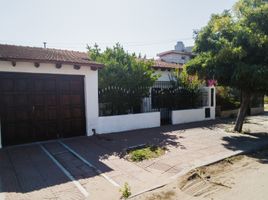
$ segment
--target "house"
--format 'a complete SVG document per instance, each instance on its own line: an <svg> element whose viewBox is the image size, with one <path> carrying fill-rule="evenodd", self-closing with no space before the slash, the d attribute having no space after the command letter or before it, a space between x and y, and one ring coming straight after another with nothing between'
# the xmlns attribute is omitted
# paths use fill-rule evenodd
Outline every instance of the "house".
<svg viewBox="0 0 268 200"><path fill-rule="evenodd" d="M193 57L193 55L191 51L191 47L185 47L183 43L183 42L180 41L175 45L174 50L165 51L158 54L156 55L160 58L154 60L154 64L152 67L155 69L156 73L160 75L160 78L156 81L158 82L159 81L164 82L162 81L169 82L172 78L172 73L177 69L180 73L183 69L183 65Z"/></svg>
<svg viewBox="0 0 268 200"><path fill-rule="evenodd" d="M0 148L4 146L51 139L62 138L84 135L92 135L96 126L98 118L98 70L104 65L89 60L88 54L74 51L19 46L7 45L0 45Z"/></svg>
<svg viewBox="0 0 268 200"><path fill-rule="evenodd" d="M174 50L166 51L156 55L160 58L153 60L153 64L152 68L155 70L155 74L161 75L150 90L150 94L149 98L144 98L142 107L144 112L155 111L160 110L161 118L161 124L167 124L171 123L171 110L168 105L162 105L163 107L156 106L154 102L157 102L154 100L160 97L158 93L168 88L172 87L171 82L174 78L174 74L176 71L181 72L183 69L185 63L190 60L193 55L190 47L185 47L183 42L179 41L175 46Z"/></svg>
<svg viewBox="0 0 268 200"><path fill-rule="evenodd" d="M7 45L0 45L0 147L5 146L36 142L53 139L80 136L90 136L96 134L110 133L130 130L157 127L166 122L174 124L214 119L215 101L215 95L214 88L205 88L207 94L208 100L206 105L196 110L178 111L163 107L156 109L152 106L152 102L143 105L144 109L150 108L149 113L145 110L141 113L126 114L122 115L103 116L99 116L98 76L98 70L104 67L103 64L97 63L89 59L87 53L73 51L54 49ZM170 83L170 77L173 71L182 69L183 63L174 63L161 60L155 60L152 68L161 76L156 83L153 88L161 88L163 83ZM189 116L182 119L181 116ZM199 114L191 114L196 112Z"/></svg>
<svg viewBox="0 0 268 200"><path fill-rule="evenodd" d="M154 60L153 63L154 63L152 67L155 71L155 74L161 75L160 76L156 82L170 82L168 81L172 80L173 73L177 70L181 71L183 70L183 66L182 64L172 63L167 62L159 60Z"/></svg>
<svg viewBox="0 0 268 200"><path fill-rule="evenodd" d="M193 57L192 48L193 47L185 47L183 42L179 41L178 41L174 48L174 50L170 50L168 51L162 52L158 54L157 55L161 61L167 62L169 63L184 64L188 61Z"/></svg>

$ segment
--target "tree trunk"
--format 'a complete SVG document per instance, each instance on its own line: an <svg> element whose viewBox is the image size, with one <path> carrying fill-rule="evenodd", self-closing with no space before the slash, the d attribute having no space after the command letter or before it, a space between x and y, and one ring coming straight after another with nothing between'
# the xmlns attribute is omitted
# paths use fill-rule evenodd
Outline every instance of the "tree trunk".
<svg viewBox="0 0 268 200"><path fill-rule="evenodd" d="M248 108L250 103L251 95L249 92L243 92L242 90L242 96L241 103L238 115L236 121L234 129L234 131L238 132L242 132L242 129L245 117L247 113Z"/></svg>

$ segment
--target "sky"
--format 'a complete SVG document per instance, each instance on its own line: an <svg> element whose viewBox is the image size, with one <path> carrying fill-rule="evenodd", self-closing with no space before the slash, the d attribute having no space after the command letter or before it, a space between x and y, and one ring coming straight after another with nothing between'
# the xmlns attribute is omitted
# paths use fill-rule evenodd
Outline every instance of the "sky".
<svg viewBox="0 0 268 200"><path fill-rule="evenodd" d="M141 53L149 58L156 57L157 53L173 49L177 41L183 41L187 47L194 44L193 35L193 30L198 29L206 25L212 13L220 13L226 9L231 9L236 0L128 0L0 0L0 43L39 47L43 47L43 42L47 42L47 47L52 48L67 49L81 51L86 51L87 44L91 46L97 43L102 49L113 46L117 41L129 52Z"/></svg>

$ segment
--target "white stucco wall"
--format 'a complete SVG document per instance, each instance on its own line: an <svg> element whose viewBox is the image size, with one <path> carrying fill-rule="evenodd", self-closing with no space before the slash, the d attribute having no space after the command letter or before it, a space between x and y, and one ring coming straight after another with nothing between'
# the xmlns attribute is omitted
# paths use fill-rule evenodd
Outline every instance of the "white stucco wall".
<svg viewBox="0 0 268 200"><path fill-rule="evenodd" d="M96 130L97 134L120 132L130 130L141 129L146 128L159 127L160 125L160 112L151 112L151 113L131 114L125 115L109 116L99 117L98 126Z"/></svg>
<svg viewBox="0 0 268 200"><path fill-rule="evenodd" d="M167 62L180 63L186 63L190 58L190 56L186 55L180 55L176 53L170 53L172 54L167 54L160 57L162 61L163 60ZM182 59L183 56L186 59Z"/></svg>
<svg viewBox="0 0 268 200"><path fill-rule="evenodd" d="M98 115L98 71L93 71L87 66L83 66L78 70L73 69L73 65L62 65L62 68L58 69L55 66L55 64L41 63L37 69L32 62L17 62L15 67L12 66L11 62L5 61L0 61L0 72L12 72L31 73L50 74L54 74L77 75L83 75L85 78L85 101L86 117L87 135L89 136L93 134L92 129L95 129L97 127ZM1 148L1 143L0 146Z"/></svg>
<svg viewBox="0 0 268 200"><path fill-rule="evenodd" d="M254 108L250 108L250 114L253 115L263 114L264 112L264 107L256 107Z"/></svg>
<svg viewBox="0 0 268 200"><path fill-rule="evenodd" d="M172 70L168 71L168 70L163 71L159 69L160 70L155 70L155 74L160 75L160 76L157 81L171 81L169 80L173 77L172 76L173 71Z"/></svg>
<svg viewBox="0 0 268 200"><path fill-rule="evenodd" d="M2 147L2 141L1 128L1 120L0 122L0 150Z"/></svg>
<svg viewBox="0 0 268 200"><path fill-rule="evenodd" d="M172 111L172 124L180 124L192 122L202 121L215 119L215 116L216 112L215 113L216 107L216 91L215 87L204 87L203 90L207 91L208 93L208 106L202 107L203 108L194 109L182 110L178 110ZM211 89L213 88L214 90L214 95L212 98L214 98L214 103L212 107L211 104ZM205 117L205 110L206 108L210 108L210 117L208 118Z"/></svg>
<svg viewBox="0 0 268 200"><path fill-rule="evenodd" d="M205 118L205 108L199 108L201 109L196 109L182 110L172 111L172 124L180 124L192 122L195 122L209 120L214 119L216 118L212 116L212 114L210 118Z"/></svg>

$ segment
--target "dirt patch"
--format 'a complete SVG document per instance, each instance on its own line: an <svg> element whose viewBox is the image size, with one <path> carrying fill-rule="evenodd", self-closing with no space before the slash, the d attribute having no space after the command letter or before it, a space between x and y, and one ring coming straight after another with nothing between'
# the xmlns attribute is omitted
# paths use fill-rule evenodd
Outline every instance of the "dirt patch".
<svg viewBox="0 0 268 200"><path fill-rule="evenodd" d="M198 168L186 174L185 176L181 177L176 181L162 188L140 196L134 199L145 200L154 200L158 199L162 200L193 199L197 200L206 199L226 199L230 200L241 199L265 199L267 192L264 186L268 184L268 174L266 173L268 169L268 149L266 149L252 154L235 156L211 165ZM259 194L255 194L257 190ZM246 190L245 188L250 188Z"/></svg>
<svg viewBox="0 0 268 200"><path fill-rule="evenodd" d="M173 198L175 196L175 192L173 191L170 191L166 192L162 192L159 194L154 194L150 197L147 198L147 200L167 200Z"/></svg>

